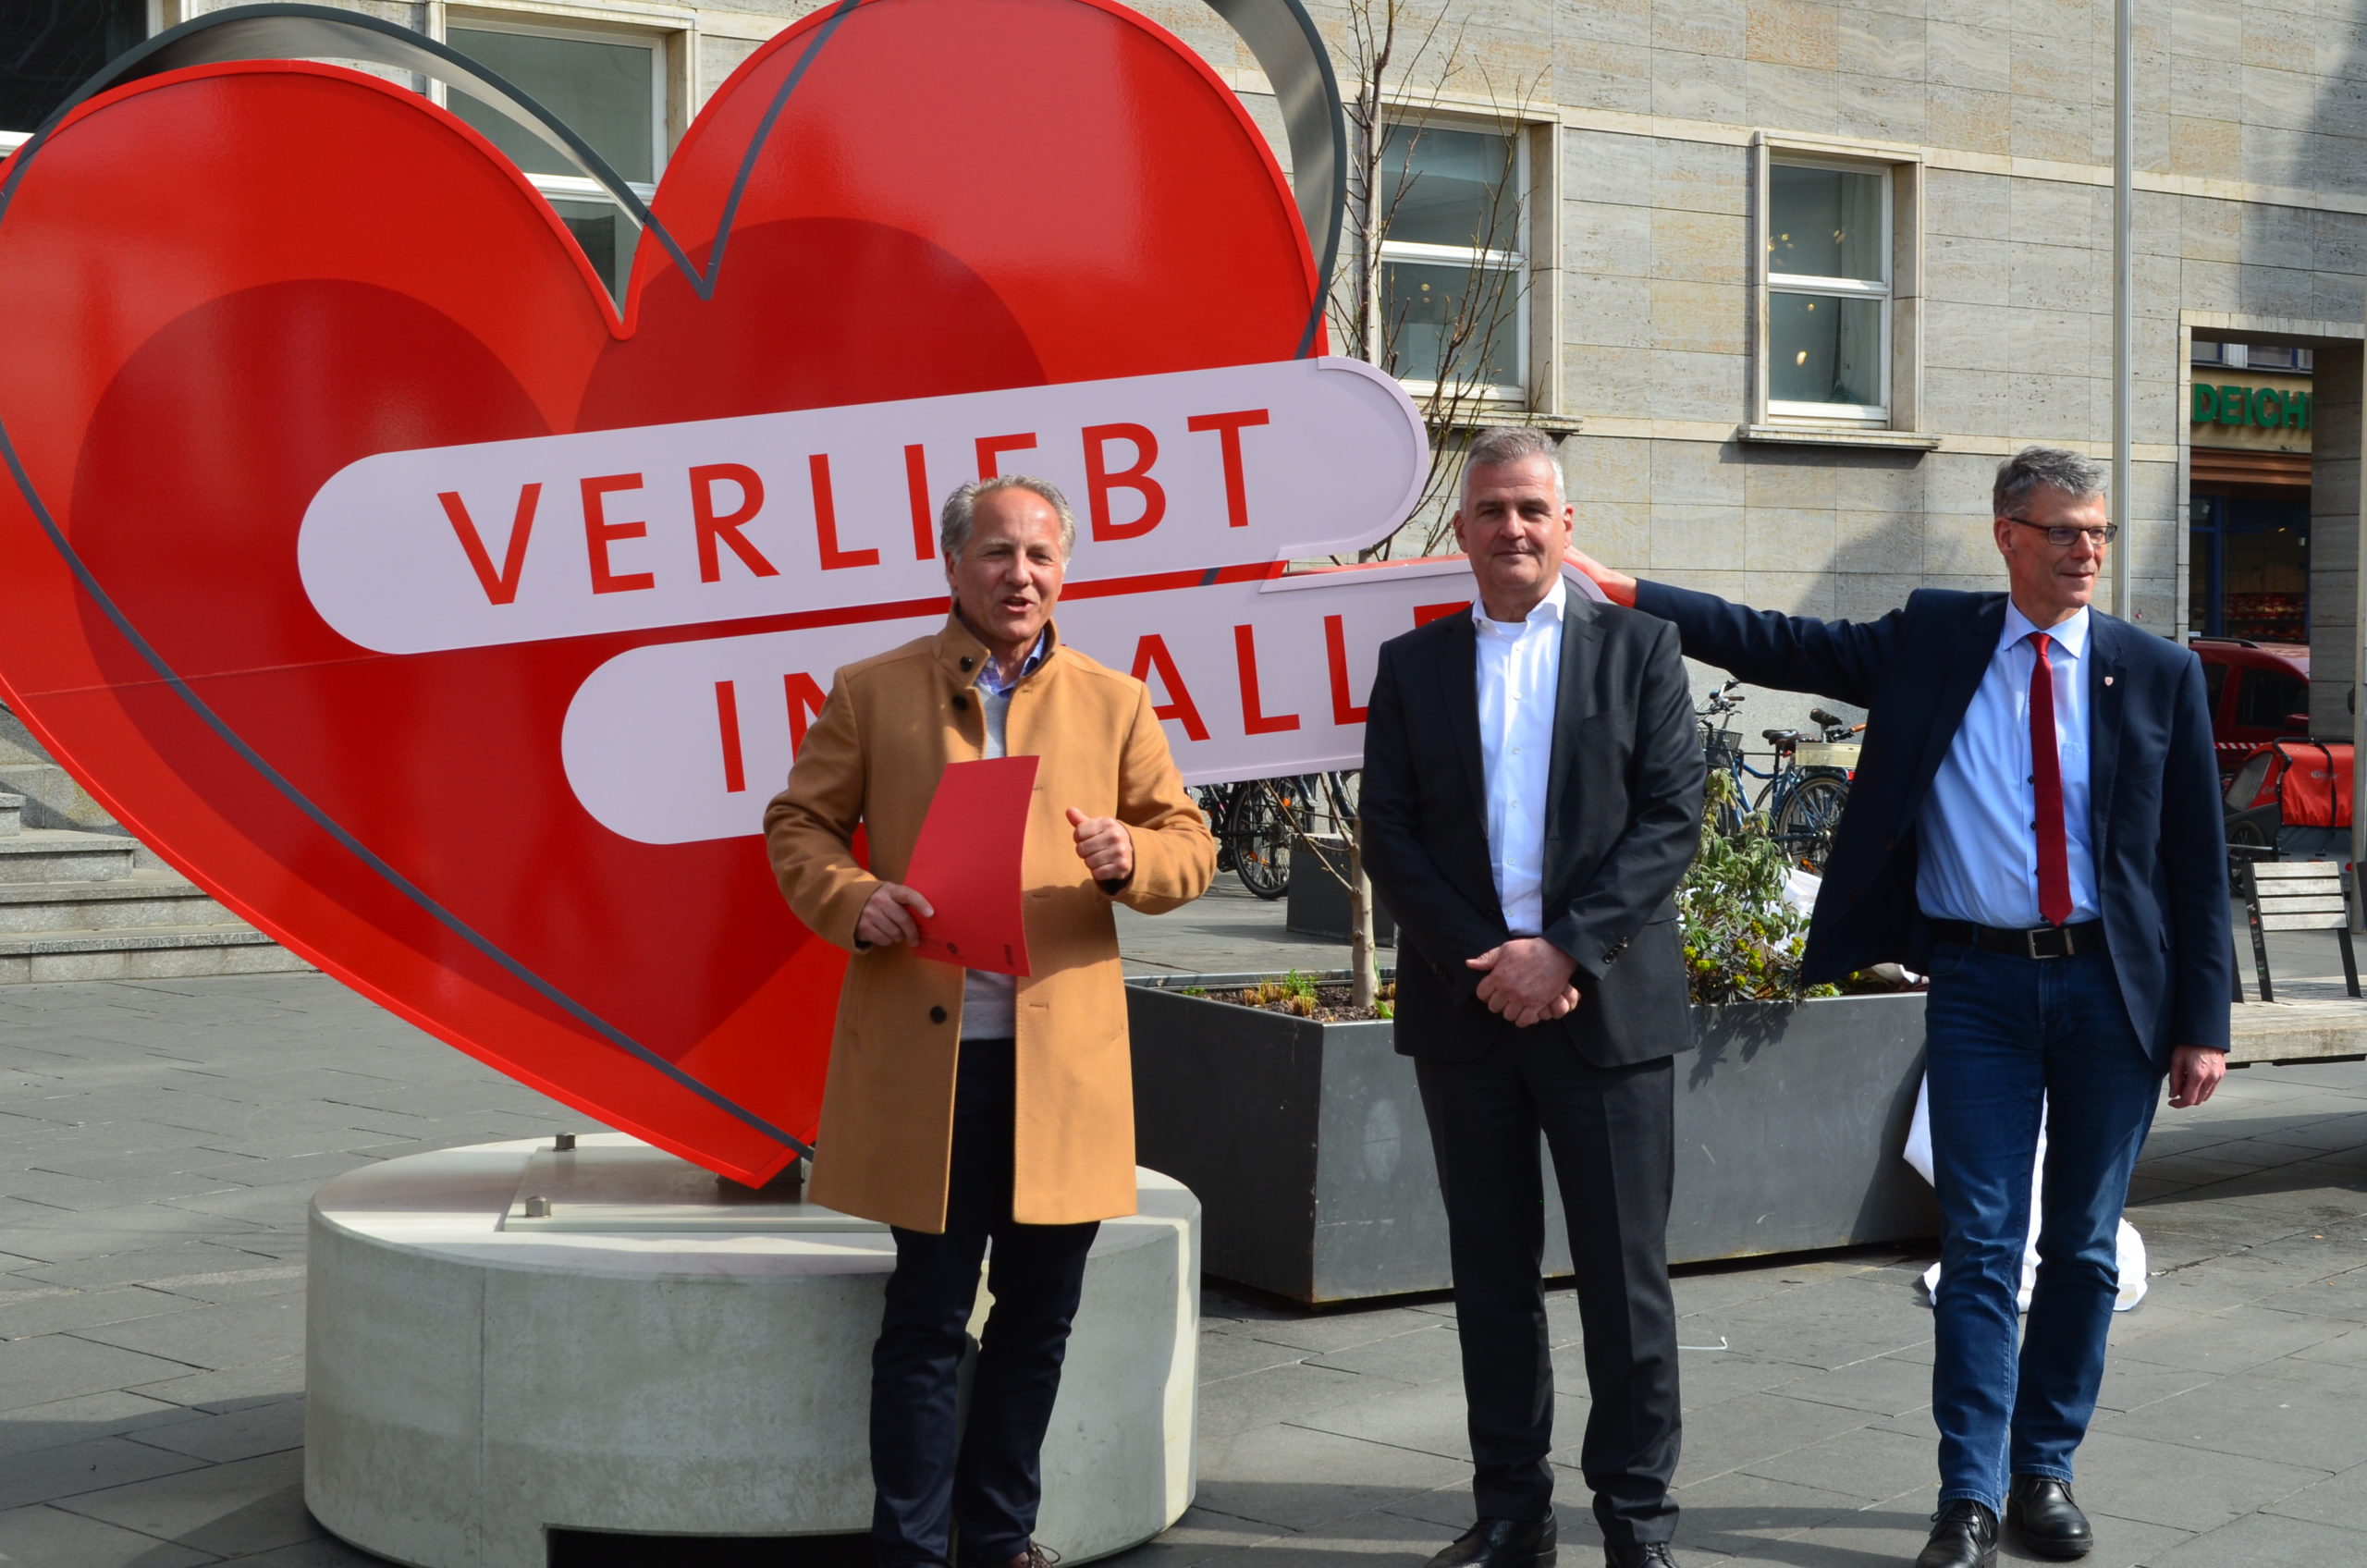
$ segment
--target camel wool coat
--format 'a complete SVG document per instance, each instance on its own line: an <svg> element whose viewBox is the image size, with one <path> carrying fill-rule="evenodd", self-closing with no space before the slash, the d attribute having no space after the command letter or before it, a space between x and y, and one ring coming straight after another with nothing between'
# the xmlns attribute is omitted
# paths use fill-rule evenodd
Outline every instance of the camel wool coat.
<svg viewBox="0 0 2367 1568"><path fill-rule="evenodd" d="M956 617L938 633L841 669L765 821L772 867L793 913L817 935L853 952L839 1004L811 1186L815 1200L849 1213L933 1234L944 1231L964 972L897 945L857 947L855 923L880 879L901 881L944 766L984 754L984 715L974 687L987 651ZM1136 1201L1128 1018L1111 904L1162 913L1201 895L1214 874L1215 845L1204 817L1184 790L1145 685L1061 644L1054 630L1048 658L1012 692L1005 725L1006 754L1039 758L1023 857L1024 919L1032 975L1016 980L1016 1113L1012 1218L1025 1224L1077 1223L1134 1213ZM1130 880L1112 890L1090 878L1064 814L1070 806L1129 825L1135 865ZM850 851L858 826L866 832L869 870Z"/></svg>

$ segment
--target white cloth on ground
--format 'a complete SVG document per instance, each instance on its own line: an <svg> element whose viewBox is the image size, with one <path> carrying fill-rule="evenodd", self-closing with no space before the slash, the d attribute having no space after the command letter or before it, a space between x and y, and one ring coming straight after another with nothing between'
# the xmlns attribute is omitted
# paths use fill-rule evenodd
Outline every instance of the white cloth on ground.
<svg viewBox="0 0 2367 1568"><path fill-rule="evenodd" d="M2118 1222L2116 1239L2118 1282L2115 1311L2125 1312L2140 1303L2148 1289L2148 1255L2140 1234L2124 1216ZM2017 1306L2025 1312L2029 1307L2039 1264L2038 1241L2042 1219L2041 1200L2046 1144L2042 1101L2042 1123L2034 1161L2029 1227ZM1919 1085L1915 1111L1903 1157L1928 1182L1933 1181L1928 1078ZM1942 1266L1935 1262L1921 1278L1928 1295L1936 1292Z"/></svg>

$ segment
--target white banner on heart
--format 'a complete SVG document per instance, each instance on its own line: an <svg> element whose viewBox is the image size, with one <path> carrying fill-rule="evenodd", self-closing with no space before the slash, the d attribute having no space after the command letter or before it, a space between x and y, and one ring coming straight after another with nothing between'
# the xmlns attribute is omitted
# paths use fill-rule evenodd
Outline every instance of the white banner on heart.
<svg viewBox="0 0 2367 1568"><path fill-rule="evenodd" d="M1467 613L1473 592L1467 563L1451 557L1269 579L1062 599L1055 618L1070 645L1147 681L1185 780L1195 783L1354 768L1362 763L1365 709L1381 643L1437 614ZM838 668L938 631L943 611L897 619L644 646L618 655L591 674L570 704L561 738L566 774L580 802L601 824L630 839L662 844L754 835ZM1568 570L1571 592L1601 597L1590 582Z"/></svg>
<svg viewBox="0 0 2367 1568"><path fill-rule="evenodd" d="M1429 468L1421 418L1396 382L1356 360L1324 358L371 455L337 472L309 504L298 543L300 576L315 610L342 636L381 653L413 653L932 600L946 592L934 539L938 505L959 483L998 472L1026 472L1059 484L1078 513L1072 584L1347 553L1386 538L1411 514Z"/></svg>

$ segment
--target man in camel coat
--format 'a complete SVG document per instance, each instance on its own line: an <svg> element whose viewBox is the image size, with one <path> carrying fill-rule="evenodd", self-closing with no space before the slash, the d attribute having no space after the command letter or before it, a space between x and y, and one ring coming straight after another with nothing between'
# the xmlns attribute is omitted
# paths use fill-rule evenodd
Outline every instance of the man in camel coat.
<svg viewBox="0 0 2367 1568"><path fill-rule="evenodd" d="M1098 1221L1134 1212L1131 1052L1113 904L1163 913L1202 894L1214 872L1214 840L1184 790L1145 686L1061 644L1051 622L1075 528L1061 493L1046 482L1011 475L961 487L945 506L939 532L955 610L940 632L842 669L766 820L770 858L784 897L811 930L854 951L840 996L811 1188L816 1201L892 1226L897 1257L875 1353L871 1419L875 1550L884 1568L1043 1568L1033 1533L1041 1487L1038 1460ZM1023 857L1024 922L1032 974L1015 979L922 959L911 947L934 909L901 879L945 765L1009 754L1039 758ZM965 1424L957 1427L956 1378L988 1241L993 1305L982 1336ZM867 868L851 849L858 827L867 834Z"/></svg>

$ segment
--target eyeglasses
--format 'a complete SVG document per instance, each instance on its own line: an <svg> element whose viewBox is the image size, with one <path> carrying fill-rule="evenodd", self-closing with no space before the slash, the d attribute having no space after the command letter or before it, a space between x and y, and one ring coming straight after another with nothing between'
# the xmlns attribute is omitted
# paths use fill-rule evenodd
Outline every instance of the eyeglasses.
<svg viewBox="0 0 2367 1568"><path fill-rule="evenodd" d="M2119 524L2110 523L2096 527L2079 527L2068 525L2048 525L2019 518L2007 518L2004 520L2038 530L2043 533L2051 545L2067 548L2083 536L2090 545L2100 549L2112 544L2119 531Z"/></svg>

